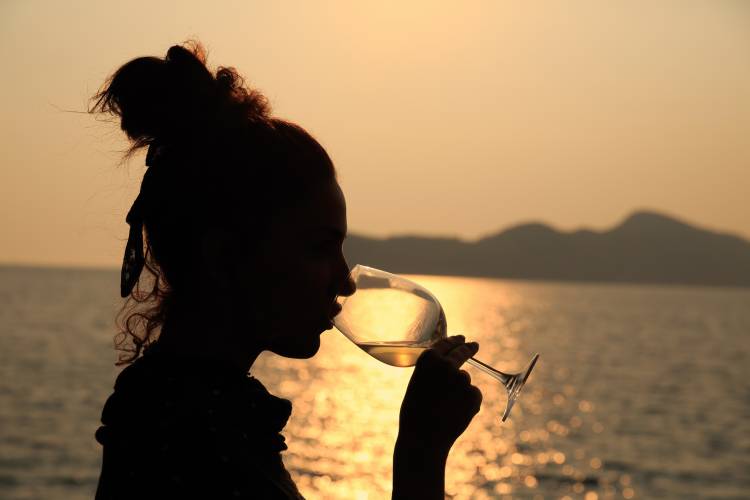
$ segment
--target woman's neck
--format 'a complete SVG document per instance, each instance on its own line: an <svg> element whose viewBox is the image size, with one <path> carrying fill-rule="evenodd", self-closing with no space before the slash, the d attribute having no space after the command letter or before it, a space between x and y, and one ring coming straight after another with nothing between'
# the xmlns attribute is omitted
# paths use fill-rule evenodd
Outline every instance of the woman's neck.
<svg viewBox="0 0 750 500"><path fill-rule="evenodd" d="M181 314L173 314L167 317L162 327L158 342L163 349L177 356L212 360L224 364L244 373L248 372L260 353L265 349L251 342L254 336L252 331L240 332L226 321L222 321L218 318L227 318L221 314L210 317L198 309Z"/></svg>

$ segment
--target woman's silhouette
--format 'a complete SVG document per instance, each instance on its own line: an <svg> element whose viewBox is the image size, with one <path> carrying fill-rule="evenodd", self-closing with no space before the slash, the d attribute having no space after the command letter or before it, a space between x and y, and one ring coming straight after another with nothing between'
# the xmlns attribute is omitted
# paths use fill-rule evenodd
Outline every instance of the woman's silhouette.
<svg viewBox="0 0 750 500"><path fill-rule="evenodd" d="M347 229L345 201L332 163L322 146L299 126L271 116L267 102L259 92L248 89L232 67L209 71L199 43L170 47L165 58L141 57L122 65L95 98L92 112L115 114L132 143L131 152L148 147L147 168L140 193L126 219L131 228L121 276L121 295L132 297L124 311L120 346L126 367L117 378L114 391L105 404L96 438L103 446L103 463L96 499L189 498L301 498L282 462L281 453L287 447L280 433L290 414L291 402L270 395L248 371L264 349L291 358L309 358L318 352L320 333L330 328L336 296L355 292L341 248ZM402 403L399 433L394 452L393 498L444 498L444 470L448 451L479 409L482 395L459 366L479 349L459 336L444 340L423 354L416 366ZM138 282L144 268L149 275Z"/></svg>

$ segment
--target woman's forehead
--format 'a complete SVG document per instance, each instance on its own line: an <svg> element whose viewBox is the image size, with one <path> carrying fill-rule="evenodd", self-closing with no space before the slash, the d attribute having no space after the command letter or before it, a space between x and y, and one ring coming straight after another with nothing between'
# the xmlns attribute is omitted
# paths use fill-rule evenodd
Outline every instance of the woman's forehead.
<svg viewBox="0 0 750 500"><path fill-rule="evenodd" d="M345 234L347 229L346 212L346 203L344 195L340 187L336 181L332 180L323 184L319 189L315 189L313 194L310 198L311 203L308 206L308 213L312 218L316 219L319 225L332 229L336 229Z"/></svg>

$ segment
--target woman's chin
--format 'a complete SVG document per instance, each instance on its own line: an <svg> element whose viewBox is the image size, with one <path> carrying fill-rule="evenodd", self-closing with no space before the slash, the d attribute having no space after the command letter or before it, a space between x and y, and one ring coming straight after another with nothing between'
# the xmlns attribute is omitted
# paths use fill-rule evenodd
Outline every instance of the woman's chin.
<svg viewBox="0 0 750 500"><path fill-rule="evenodd" d="M280 356L297 359L308 359L314 356L320 350L320 339L319 334L302 342L300 338L297 342L285 342L285 343L272 346L271 351Z"/></svg>

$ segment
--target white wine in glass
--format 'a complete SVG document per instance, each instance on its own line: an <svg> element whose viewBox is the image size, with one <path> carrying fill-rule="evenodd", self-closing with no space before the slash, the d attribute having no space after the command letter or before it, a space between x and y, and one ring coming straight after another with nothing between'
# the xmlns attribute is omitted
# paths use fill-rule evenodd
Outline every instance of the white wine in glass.
<svg viewBox="0 0 750 500"><path fill-rule="evenodd" d="M447 322L442 306L434 295L422 286L407 279L378 269L357 264L351 271L351 276L357 286L353 295L337 297L336 301L341 307L341 311L334 317L333 322L337 329L363 350L380 361L393 366L402 367L413 366L422 352L447 335ZM524 371L512 375L501 372L478 360L471 358L466 362L500 381L507 388L508 401L501 420L506 421L514 404L539 357L536 353Z"/></svg>

